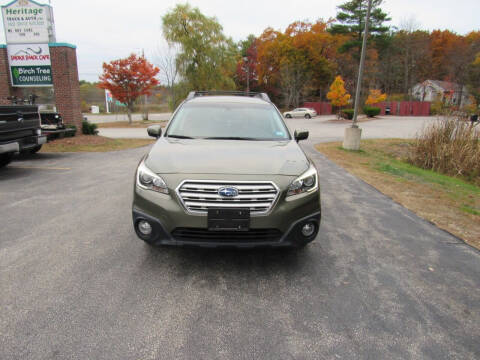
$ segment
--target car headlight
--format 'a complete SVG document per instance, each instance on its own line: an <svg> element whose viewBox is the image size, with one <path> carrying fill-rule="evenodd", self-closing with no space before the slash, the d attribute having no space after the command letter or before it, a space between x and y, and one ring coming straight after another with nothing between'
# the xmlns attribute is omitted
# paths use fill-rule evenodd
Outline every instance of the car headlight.
<svg viewBox="0 0 480 360"><path fill-rule="evenodd" d="M164 194L168 194L168 188L164 180L159 176L152 171L145 165L144 161L142 161L139 166L137 170L137 174L136 178L137 180L137 185L141 188L156 191Z"/></svg>
<svg viewBox="0 0 480 360"><path fill-rule="evenodd" d="M287 198L306 193L314 191L318 188L318 176L316 168L311 163L307 171L293 181L289 186L287 190Z"/></svg>

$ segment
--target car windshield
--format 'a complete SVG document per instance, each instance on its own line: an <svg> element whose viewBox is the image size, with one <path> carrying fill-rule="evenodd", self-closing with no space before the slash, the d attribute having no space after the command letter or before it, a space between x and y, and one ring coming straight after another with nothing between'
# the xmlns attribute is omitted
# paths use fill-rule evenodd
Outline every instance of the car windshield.
<svg viewBox="0 0 480 360"><path fill-rule="evenodd" d="M235 103L186 103L179 109L168 128L166 134L167 137L179 138L200 138L216 140L226 139L231 140L289 140L290 136L283 121L274 107L269 104Z"/></svg>

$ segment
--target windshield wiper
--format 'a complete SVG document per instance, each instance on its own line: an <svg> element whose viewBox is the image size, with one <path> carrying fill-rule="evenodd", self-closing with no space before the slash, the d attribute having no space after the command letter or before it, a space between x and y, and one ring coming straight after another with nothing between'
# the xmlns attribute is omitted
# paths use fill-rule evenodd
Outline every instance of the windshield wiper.
<svg viewBox="0 0 480 360"><path fill-rule="evenodd" d="M227 137L205 137L204 139L222 140L257 140L259 139L248 137L240 137L231 136Z"/></svg>
<svg viewBox="0 0 480 360"><path fill-rule="evenodd" d="M183 139L195 139L192 137L183 135L169 134L166 136L169 137Z"/></svg>

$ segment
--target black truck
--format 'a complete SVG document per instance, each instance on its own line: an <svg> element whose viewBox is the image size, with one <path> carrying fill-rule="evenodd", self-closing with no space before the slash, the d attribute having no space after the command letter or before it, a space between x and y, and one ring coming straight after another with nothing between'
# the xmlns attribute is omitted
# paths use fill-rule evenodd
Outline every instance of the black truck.
<svg viewBox="0 0 480 360"><path fill-rule="evenodd" d="M11 104L13 105L0 105L0 167L4 167L9 163L16 152L35 152L39 150L43 144L47 142L47 136L42 134L40 117L37 105Z"/></svg>
<svg viewBox="0 0 480 360"><path fill-rule="evenodd" d="M67 127L64 123L61 115L55 111L51 110L43 110L43 109L39 111L41 122L42 135L46 135L48 142L52 141L59 138L75 136L76 129Z"/></svg>

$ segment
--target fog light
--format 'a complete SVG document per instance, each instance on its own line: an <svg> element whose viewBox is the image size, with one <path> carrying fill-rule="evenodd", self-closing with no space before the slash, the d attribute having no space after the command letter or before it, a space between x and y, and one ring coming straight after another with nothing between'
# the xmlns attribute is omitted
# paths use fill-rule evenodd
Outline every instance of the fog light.
<svg viewBox="0 0 480 360"><path fill-rule="evenodd" d="M148 236L149 235L152 233L152 227L149 222L148 222L144 220L140 220L138 223L137 227L141 234Z"/></svg>
<svg viewBox="0 0 480 360"><path fill-rule="evenodd" d="M307 222L309 223L304 224L301 230L303 236L308 237L309 237L314 234L315 228L315 224L311 222Z"/></svg>

